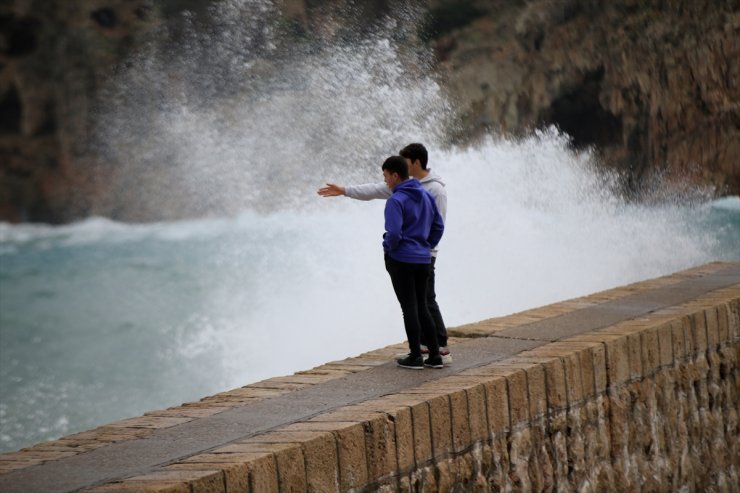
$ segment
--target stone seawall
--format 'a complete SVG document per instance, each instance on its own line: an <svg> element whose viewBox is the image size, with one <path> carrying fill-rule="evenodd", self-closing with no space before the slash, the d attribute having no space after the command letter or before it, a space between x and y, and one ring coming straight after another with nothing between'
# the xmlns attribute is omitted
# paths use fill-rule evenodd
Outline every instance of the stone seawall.
<svg viewBox="0 0 740 493"><path fill-rule="evenodd" d="M449 369L411 372L394 368L389 360L405 346L400 344L296 374L271 379L180 406L0 456L0 491L166 492L263 492L410 491L427 492L553 491L740 492L740 264L713 264L520 313L451 329L454 362ZM103 472L116 445L131 456L133 444L141 444L145 452L157 447L157 433L180 431L179 439L166 438L172 455L110 473ZM294 413L266 424L271 402ZM309 390L320 396L321 404L302 398ZM38 477L46 475L55 488L41 486ZM366 395L345 397L360 388ZM199 436L193 423L206 425ZM227 427L233 434L214 437Z"/></svg>
<svg viewBox="0 0 740 493"><path fill-rule="evenodd" d="M496 395L508 397L499 402L499 414L462 454L452 454L446 461L454 481L471 484L470 491L486 491L491 482L502 490L551 491L738 491L740 487L740 429L738 425L738 359L740 330L737 286L650 316L548 344L496 363L467 372L472 377L486 376L485 388L497 388ZM449 378L452 386L459 377Z"/></svg>

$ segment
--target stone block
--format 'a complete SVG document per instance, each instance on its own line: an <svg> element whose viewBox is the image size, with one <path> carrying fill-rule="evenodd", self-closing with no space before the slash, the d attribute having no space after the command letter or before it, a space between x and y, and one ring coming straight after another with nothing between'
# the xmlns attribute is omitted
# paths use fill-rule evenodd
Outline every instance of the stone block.
<svg viewBox="0 0 740 493"><path fill-rule="evenodd" d="M123 480L125 481L113 482L81 490L81 493L191 493L190 487L187 483L179 482L157 481L147 481L149 482Z"/></svg>
<svg viewBox="0 0 740 493"><path fill-rule="evenodd" d="M434 458L436 458L444 456L452 451L452 438L450 408L449 399L445 395L432 398L428 400L430 417L432 451Z"/></svg>
<svg viewBox="0 0 740 493"><path fill-rule="evenodd" d="M586 425L588 421L588 412L585 405L569 409L567 414L568 428L566 435L566 443L568 458L568 478L570 483L575 485L577 490L582 491L587 482L586 480L588 467L587 464L592 458L586 456L586 447L585 438Z"/></svg>
<svg viewBox="0 0 740 493"><path fill-rule="evenodd" d="M247 463L249 491L254 492L264 491L269 492L279 491L279 486L277 472L277 462L274 455L267 455L254 459Z"/></svg>
<svg viewBox="0 0 740 493"><path fill-rule="evenodd" d="M610 387L608 391L609 395L609 434L610 432L609 442L611 446L611 456L615 458L623 458L627 453L630 417L629 407L630 397L629 391L626 387Z"/></svg>
<svg viewBox="0 0 740 493"><path fill-rule="evenodd" d="M258 447L268 444L294 444L302 449L302 459L305 464L305 477L307 492L325 492L338 491L339 485L337 474L338 470L337 446L333 434L327 431L290 431L279 430L263 434L244 440L241 444L253 444ZM283 476L289 477L291 487L300 484L297 478L303 471L285 461L281 462L279 453L278 455L278 466L281 476L281 484L283 484ZM281 449L280 453L289 457L297 456L297 452L287 452L287 449Z"/></svg>
<svg viewBox="0 0 740 493"><path fill-rule="evenodd" d="M468 405L469 419L471 439L472 442L480 442L488 438L489 430L487 419L486 404L486 395L483 385L477 385L466 390Z"/></svg>
<svg viewBox="0 0 740 493"><path fill-rule="evenodd" d="M478 457L474 457L472 453L469 452L456 458L455 462L456 468L455 484L460 485L467 485L471 486L475 484L478 479L478 475L476 470L478 465Z"/></svg>
<svg viewBox="0 0 740 493"><path fill-rule="evenodd" d="M728 310L726 304L718 304L716 308L717 312L718 322L718 326L719 344L722 345L727 344L730 340L730 334L728 322Z"/></svg>
<svg viewBox="0 0 740 493"><path fill-rule="evenodd" d="M674 320L671 324L672 339L674 360L674 364L679 364L688 358L688 351L686 339L686 333L684 321L688 319L684 318L678 320Z"/></svg>
<svg viewBox="0 0 740 493"><path fill-rule="evenodd" d="M271 444L275 443L300 445L306 442L322 436L327 432L317 431L302 431L277 429L257 435L242 440L237 443L242 444L263 444L267 443Z"/></svg>
<svg viewBox="0 0 740 493"><path fill-rule="evenodd" d="M693 345L693 356L705 355L708 348L708 343L706 322L703 310L694 313L690 318L690 328L691 338Z"/></svg>
<svg viewBox="0 0 740 493"><path fill-rule="evenodd" d="M606 373L606 388L614 387L622 384L630 380L629 346L628 339L625 335L604 333L604 331L595 331L570 338L566 341L571 342L594 342L603 344L605 357L604 362ZM595 364L595 372L598 371L599 366ZM600 377L597 372L595 374L595 380ZM594 352L595 357L599 357L600 353Z"/></svg>
<svg viewBox="0 0 740 493"><path fill-rule="evenodd" d="M307 490L305 460L305 456L301 447L297 446L287 447L279 447L272 444L266 444L267 447L274 447L275 453L278 476L278 488L280 492L299 492Z"/></svg>
<svg viewBox="0 0 740 493"><path fill-rule="evenodd" d="M696 354L696 349L694 337L692 333L692 326L693 324L691 315L686 315L681 318L682 328L684 332L684 337L686 356L687 360L691 360Z"/></svg>
<svg viewBox="0 0 740 493"><path fill-rule="evenodd" d="M242 491L235 487L229 487L229 484L242 484L244 479L238 466L244 466L246 470L246 481L250 486L249 491L278 491L277 465L273 451L260 450L261 444L241 444L237 443L221 447L210 452L189 457L169 467L185 468L191 466L202 467L203 464L213 464L223 469L226 476L227 491ZM291 445L281 445L286 448Z"/></svg>
<svg viewBox="0 0 740 493"><path fill-rule="evenodd" d="M572 352L562 357L563 365L565 373L567 398L569 407L575 406L583 400L583 389L580 360L577 352Z"/></svg>
<svg viewBox="0 0 740 493"><path fill-rule="evenodd" d="M378 416L363 423L365 438L368 475L370 481L377 480L395 474L397 470L396 444L394 424L387 415L383 414Z"/></svg>
<svg viewBox="0 0 740 493"><path fill-rule="evenodd" d="M430 405L426 402L422 402L411 406L414 442L414 456L417 468L429 461L433 459L431 428Z"/></svg>
<svg viewBox="0 0 740 493"><path fill-rule="evenodd" d="M435 493L439 491L437 480L437 476L438 474L435 465L431 465L423 468L420 475L421 477L421 488L420 493Z"/></svg>
<svg viewBox="0 0 740 493"><path fill-rule="evenodd" d="M560 358L552 358L542 363L545 373L546 391L548 407L550 412L567 407L567 388L565 378L565 371L563 363Z"/></svg>
<svg viewBox="0 0 740 493"><path fill-rule="evenodd" d="M305 459L302 447L298 444L294 443L245 441L233 443L217 450L227 452L270 452L274 457L274 466L276 473L278 491L307 491ZM250 464L250 485L259 483L265 485L272 484L271 476L273 463L261 460L259 469L254 469L254 465Z"/></svg>
<svg viewBox="0 0 740 493"><path fill-rule="evenodd" d="M509 438L509 453L510 465L508 475L513 484L515 491L532 491L530 476L530 459L532 450L531 429L527 426L512 432Z"/></svg>
<svg viewBox="0 0 740 493"><path fill-rule="evenodd" d="M713 305L704 310L704 317L707 334L707 345L709 350L716 351L720 343L719 322L716 308Z"/></svg>
<svg viewBox="0 0 740 493"><path fill-rule="evenodd" d="M453 491L455 484L456 467L454 461L450 459L445 459L441 460L437 460L436 465L437 474L436 475L437 480L436 491Z"/></svg>
<svg viewBox="0 0 740 493"><path fill-rule="evenodd" d="M740 340L740 297L727 303L728 313L728 325L730 341L734 342Z"/></svg>
<svg viewBox="0 0 740 493"><path fill-rule="evenodd" d="M337 455L339 471L339 479L340 491L345 491L357 488L367 483L368 478L366 452L364 434L363 428L361 424L353 424L334 431L337 447Z"/></svg>
<svg viewBox="0 0 740 493"><path fill-rule="evenodd" d="M656 372L660 365L660 352L658 331L657 327L648 327L640 334L641 342L641 355L643 376L651 376Z"/></svg>
<svg viewBox="0 0 740 493"><path fill-rule="evenodd" d="M485 391L486 405L486 409L490 432L497 435L508 432L511 428L509 409L509 402L507 385L505 377L494 377L484 382L483 384Z"/></svg>
<svg viewBox="0 0 740 493"><path fill-rule="evenodd" d="M380 412L388 417L392 424L395 431L396 453L399 471L409 471L415 466L413 421L411 407L424 402L424 395L400 394L390 394L377 399L373 399L353 406L352 409L357 409Z"/></svg>
<svg viewBox="0 0 740 493"><path fill-rule="evenodd" d="M642 358L642 350L641 333L636 333L627 335L628 347L628 353L630 373L630 379L634 380L643 377Z"/></svg>
<svg viewBox="0 0 740 493"><path fill-rule="evenodd" d="M471 434L469 418L469 412L466 392L463 390L449 393L451 415L452 443L454 452L461 452L471 445Z"/></svg>
<svg viewBox="0 0 740 493"><path fill-rule="evenodd" d="M571 405L584 399L595 396L595 381L594 358L593 353L594 349L600 350L603 356L603 345L599 343L580 341L578 342L566 340L558 343L556 345L571 352L568 356L573 360L569 366L564 359L564 369L566 372L566 379L567 395ZM567 367L576 365L568 371ZM575 377L576 381L572 382Z"/></svg>
<svg viewBox="0 0 740 493"><path fill-rule="evenodd" d="M326 422L347 422L362 423L370 419L373 419L383 414L383 412L358 409L351 406L345 406L315 416L307 421Z"/></svg>
<svg viewBox="0 0 740 493"><path fill-rule="evenodd" d="M511 424L514 428L519 424L528 422L530 419L526 372L522 370L515 370L506 375L509 401L509 409L511 416Z"/></svg>
<svg viewBox="0 0 740 493"><path fill-rule="evenodd" d="M492 468L487 472L487 476L492 479L492 484L499 485L500 491L505 491L504 487L508 482L508 472L510 465L510 461L508 445L508 436L502 435L497 435L492 439L491 444Z"/></svg>
<svg viewBox="0 0 740 493"><path fill-rule="evenodd" d="M531 418L534 419L543 416L547 413L547 397L546 392L547 390L545 369L543 365L538 364L531 366L525 370L527 375L528 397Z"/></svg>
<svg viewBox="0 0 740 493"><path fill-rule="evenodd" d="M411 470L415 467L414 448L414 441L412 411L410 407L404 407L394 410L390 415L394 423L395 432L396 452L398 463L398 469L402 472Z"/></svg>
<svg viewBox="0 0 740 493"><path fill-rule="evenodd" d="M581 370L581 383L583 390L583 399L591 399L596 396L596 386L594 382L594 360L593 351L596 347L604 349L600 344L595 344L591 343L578 352L578 359Z"/></svg>
<svg viewBox="0 0 740 493"><path fill-rule="evenodd" d="M160 470L138 476L127 478L122 484L124 485L129 484L133 486L139 483L141 489L135 491L147 491L146 488L152 488L152 491L162 491L153 489L156 483L183 483L187 485L191 493L225 493L225 487L223 477L223 472L219 470ZM168 489L164 491L172 491Z"/></svg>
<svg viewBox="0 0 740 493"><path fill-rule="evenodd" d="M491 366L491 370L497 372L501 375L507 378L517 371L523 371L525 374L527 390L527 402L529 406L528 414L530 419L543 415L547 412L547 405L546 392L544 362L548 362L551 358L545 358L537 357L532 354L535 350L522 353L517 357L512 357L498 362Z"/></svg>
<svg viewBox="0 0 740 493"><path fill-rule="evenodd" d="M608 383L606 359L606 350L605 345L599 344L592 347L591 352L593 364L594 393L598 395L606 390Z"/></svg>
<svg viewBox="0 0 740 493"><path fill-rule="evenodd" d="M672 323L663 323L656 329L658 334L658 341L660 356L659 358L660 366L664 368L673 365L673 340Z"/></svg>
<svg viewBox="0 0 740 493"><path fill-rule="evenodd" d="M334 422L328 421L309 420L291 425L287 429L311 429L331 431L335 438L337 459L339 474L339 491L345 491L361 487L368 482L368 475L365 440L365 431L362 423L339 421Z"/></svg>
<svg viewBox="0 0 740 493"><path fill-rule="evenodd" d="M337 452L337 446L333 433L327 432L319 435L314 438L302 442L305 460L307 491L310 493L327 493L339 491L339 468Z"/></svg>
<svg viewBox="0 0 740 493"><path fill-rule="evenodd" d="M298 431L329 432L333 432L358 425L354 422L334 421L300 421L280 428L281 431L292 432Z"/></svg>
<svg viewBox="0 0 740 493"><path fill-rule="evenodd" d="M249 482L249 471L246 463L202 463L184 462L182 463L176 463L165 467L165 469L172 470L205 470L218 468L223 472L225 489L227 493L250 493Z"/></svg>
<svg viewBox="0 0 740 493"><path fill-rule="evenodd" d="M627 337L617 336L612 339L605 341L608 384L609 387L614 387L622 384L628 381L630 377L630 354L629 345Z"/></svg>

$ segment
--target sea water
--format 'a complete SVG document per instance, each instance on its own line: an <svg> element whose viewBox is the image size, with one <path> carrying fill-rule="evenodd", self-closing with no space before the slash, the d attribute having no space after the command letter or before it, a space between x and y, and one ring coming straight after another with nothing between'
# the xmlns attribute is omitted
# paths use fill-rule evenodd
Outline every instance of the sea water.
<svg viewBox="0 0 740 493"><path fill-rule="evenodd" d="M273 376L287 374L405 340L401 315L382 261L383 201L365 202L316 196L311 207L264 213L245 210L235 216L134 225L97 218L66 226L0 225L0 448L9 450L191 400ZM437 262L437 296L448 325L453 326L566 299L717 260L740 261L740 198L732 197L685 206L678 204L645 205L626 203L598 188L598 179L551 134L520 142L492 141L477 148L432 153L433 168L446 180L449 197L448 224ZM331 177L319 174L304 185L310 194Z"/></svg>
<svg viewBox="0 0 740 493"><path fill-rule="evenodd" d="M253 61L235 56L226 48L252 42L243 35L266 27L233 21L257 15L251 9L268 3L230 1L216 14L227 21L218 39L192 37L188 50L162 53L156 46L130 63L108 95L111 104L98 115L99 153L116 166L108 170L110 199L118 210L148 217L147 222L133 223L94 217L66 226L0 224L0 450L12 450L275 376L284 375L404 340L401 314L382 260L383 201L358 202L344 197L322 198L315 191L325 183L380 182L382 160L410 142L423 141L430 149L430 167L446 181L449 200L447 223L436 266L438 302L449 327L502 315L719 260L740 261L740 197L715 198L706 189L675 193L662 186L660 199L626 200L619 191L619 178L596 167L592 154L571 152L567 137L551 128L517 140L493 135L470 147L445 147L443 130L453 111L436 82L422 70L409 72L397 38L380 29L373 37L320 47L256 75ZM223 94L234 80L250 80L250 86ZM191 53L207 54L194 63Z"/></svg>

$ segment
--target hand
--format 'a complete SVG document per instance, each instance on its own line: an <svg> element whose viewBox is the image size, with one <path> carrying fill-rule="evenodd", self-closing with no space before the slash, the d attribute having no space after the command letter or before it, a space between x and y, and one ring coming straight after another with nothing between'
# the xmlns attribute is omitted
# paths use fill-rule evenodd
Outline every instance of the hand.
<svg viewBox="0 0 740 493"><path fill-rule="evenodd" d="M317 193L321 196L325 197L329 197L345 195L345 188L339 185L329 183L324 187L320 188Z"/></svg>

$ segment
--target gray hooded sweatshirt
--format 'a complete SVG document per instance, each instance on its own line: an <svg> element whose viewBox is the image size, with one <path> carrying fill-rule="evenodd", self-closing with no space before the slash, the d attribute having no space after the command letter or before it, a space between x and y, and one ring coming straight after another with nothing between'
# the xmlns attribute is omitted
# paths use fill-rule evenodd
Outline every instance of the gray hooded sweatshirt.
<svg viewBox="0 0 740 493"><path fill-rule="evenodd" d="M361 200L386 199L390 197L392 192L384 182L358 185L350 185L345 187L345 195L351 198ZM438 210L446 224L447 199L447 195L444 183L439 175L437 175L430 167L428 175L420 181L421 185L431 194L435 201ZM434 249L431 254L436 256L436 249Z"/></svg>

